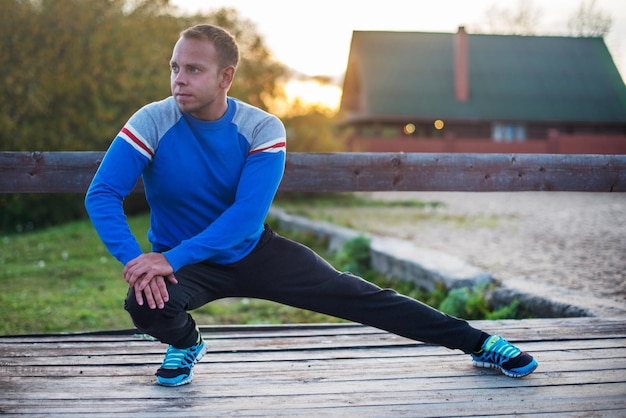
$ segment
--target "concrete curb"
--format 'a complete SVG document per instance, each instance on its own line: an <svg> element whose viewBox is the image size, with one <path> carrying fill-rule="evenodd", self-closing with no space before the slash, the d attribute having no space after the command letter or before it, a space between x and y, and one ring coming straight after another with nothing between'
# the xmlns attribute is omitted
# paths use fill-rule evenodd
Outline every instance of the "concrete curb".
<svg viewBox="0 0 626 418"><path fill-rule="evenodd" d="M454 256L438 251L417 247L409 241L385 237L369 236L371 240L370 253L373 268L382 274L391 277L395 277L415 282L419 286L429 291L434 291L438 282L443 283L446 288L451 289L462 287L474 287L478 285L493 282L494 278L490 273L479 269Z"/></svg>
<svg viewBox="0 0 626 418"><path fill-rule="evenodd" d="M528 307L534 316L546 318L573 317L626 317L626 306L620 301L596 297L569 289L532 281L525 278L510 277L503 280L501 284L493 293L493 300L496 305L507 305L515 299L519 300L522 305Z"/></svg>
<svg viewBox="0 0 626 418"><path fill-rule="evenodd" d="M371 242L370 250L373 267L382 274L417 283L421 287L430 291L434 290L437 283L441 282L449 289L461 287L473 287L480 284L494 282L493 275L472 265L454 256L438 251L418 247L409 241L393 238L375 236L325 222L317 222L304 217L291 215L278 208L271 208L270 216L277 219L279 227L304 232L312 232L318 237L328 239L330 250L337 250L348 240L361 236L369 238ZM521 304L529 309L533 316L548 318L592 316L623 316L626 312L618 306L606 306L606 301L593 301L578 295L571 291L536 283L531 283L523 279L506 279L501 281L491 296L495 307L509 304L517 298Z"/></svg>

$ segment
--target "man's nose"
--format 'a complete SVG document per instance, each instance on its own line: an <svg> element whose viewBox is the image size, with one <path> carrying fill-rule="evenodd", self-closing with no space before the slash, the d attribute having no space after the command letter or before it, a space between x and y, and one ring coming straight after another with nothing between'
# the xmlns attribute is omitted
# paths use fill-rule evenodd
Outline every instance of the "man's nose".
<svg viewBox="0 0 626 418"><path fill-rule="evenodd" d="M183 71L179 71L179 72L175 74L174 78L174 82L177 84L186 84L186 80Z"/></svg>

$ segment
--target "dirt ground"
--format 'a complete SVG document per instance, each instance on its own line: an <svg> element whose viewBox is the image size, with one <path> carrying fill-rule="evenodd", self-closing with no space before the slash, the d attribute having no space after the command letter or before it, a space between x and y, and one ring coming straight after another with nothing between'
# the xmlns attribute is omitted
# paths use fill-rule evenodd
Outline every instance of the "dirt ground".
<svg viewBox="0 0 626 418"><path fill-rule="evenodd" d="M331 211L328 215L333 221L374 234L410 240L420 247L430 248L449 253L491 273L498 279L515 278L531 283L543 284L573 291L583 297L599 298L626 306L626 193L524 192L503 193L425 192L383 192L362 194L375 200L419 200L425 202L440 202L439 206L420 209L411 207L369 208L346 211Z"/></svg>

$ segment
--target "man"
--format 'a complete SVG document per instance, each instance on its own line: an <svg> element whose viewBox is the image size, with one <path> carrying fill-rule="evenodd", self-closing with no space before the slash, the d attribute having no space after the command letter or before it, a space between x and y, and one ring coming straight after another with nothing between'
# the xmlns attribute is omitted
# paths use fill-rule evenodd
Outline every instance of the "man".
<svg viewBox="0 0 626 418"><path fill-rule="evenodd" d="M172 96L144 107L132 116L112 143L88 190L85 201L92 222L109 251L124 265L123 275L129 286L125 307L138 329L169 345L162 364L156 373L158 384L176 386L191 382L193 365L207 352L207 346L188 311L222 297L249 297L266 299L339 317L379 328L412 339L441 345L471 354L476 366L498 368L508 376L521 377L531 373L538 365L534 359L498 336L491 336L470 326L467 322L444 314L419 302L388 289L384 290L349 273L338 272L311 250L300 244L280 236L263 224L283 174L286 148L285 129L277 117L227 96L240 57L236 41L228 32L216 26L198 25L183 31L174 48L170 64ZM123 209L123 200L132 190L141 175L151 212L150 240L154 251L144 254L128 227Z"/></svg>

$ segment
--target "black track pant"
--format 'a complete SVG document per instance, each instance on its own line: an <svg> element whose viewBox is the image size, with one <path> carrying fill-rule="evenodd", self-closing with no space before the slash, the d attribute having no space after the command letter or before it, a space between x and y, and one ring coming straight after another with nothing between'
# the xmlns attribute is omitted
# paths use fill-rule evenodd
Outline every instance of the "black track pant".
<svg viewBox="0 0 626 418"><path fill-rule="evenodd" d="M374 327L415 340L439 345L469 353L475 350L481 335L481 331L471 327L467 322L442 313L420 302L389 289L384 289L351 274L339 272L309 248L279 235L267 227L258 245L247 257L233 264L221 265L205 262L183 267L175 274L179 284L171 285L166 281L170 298L163 309L150 309L146 304L139 306L135 300L134 291L130 289L125 305L137 328L163 342L182 348L194 345L197 334L195 321L187 312L215 300L226 297L244 297L265 299L345 319Z"/></svg>

